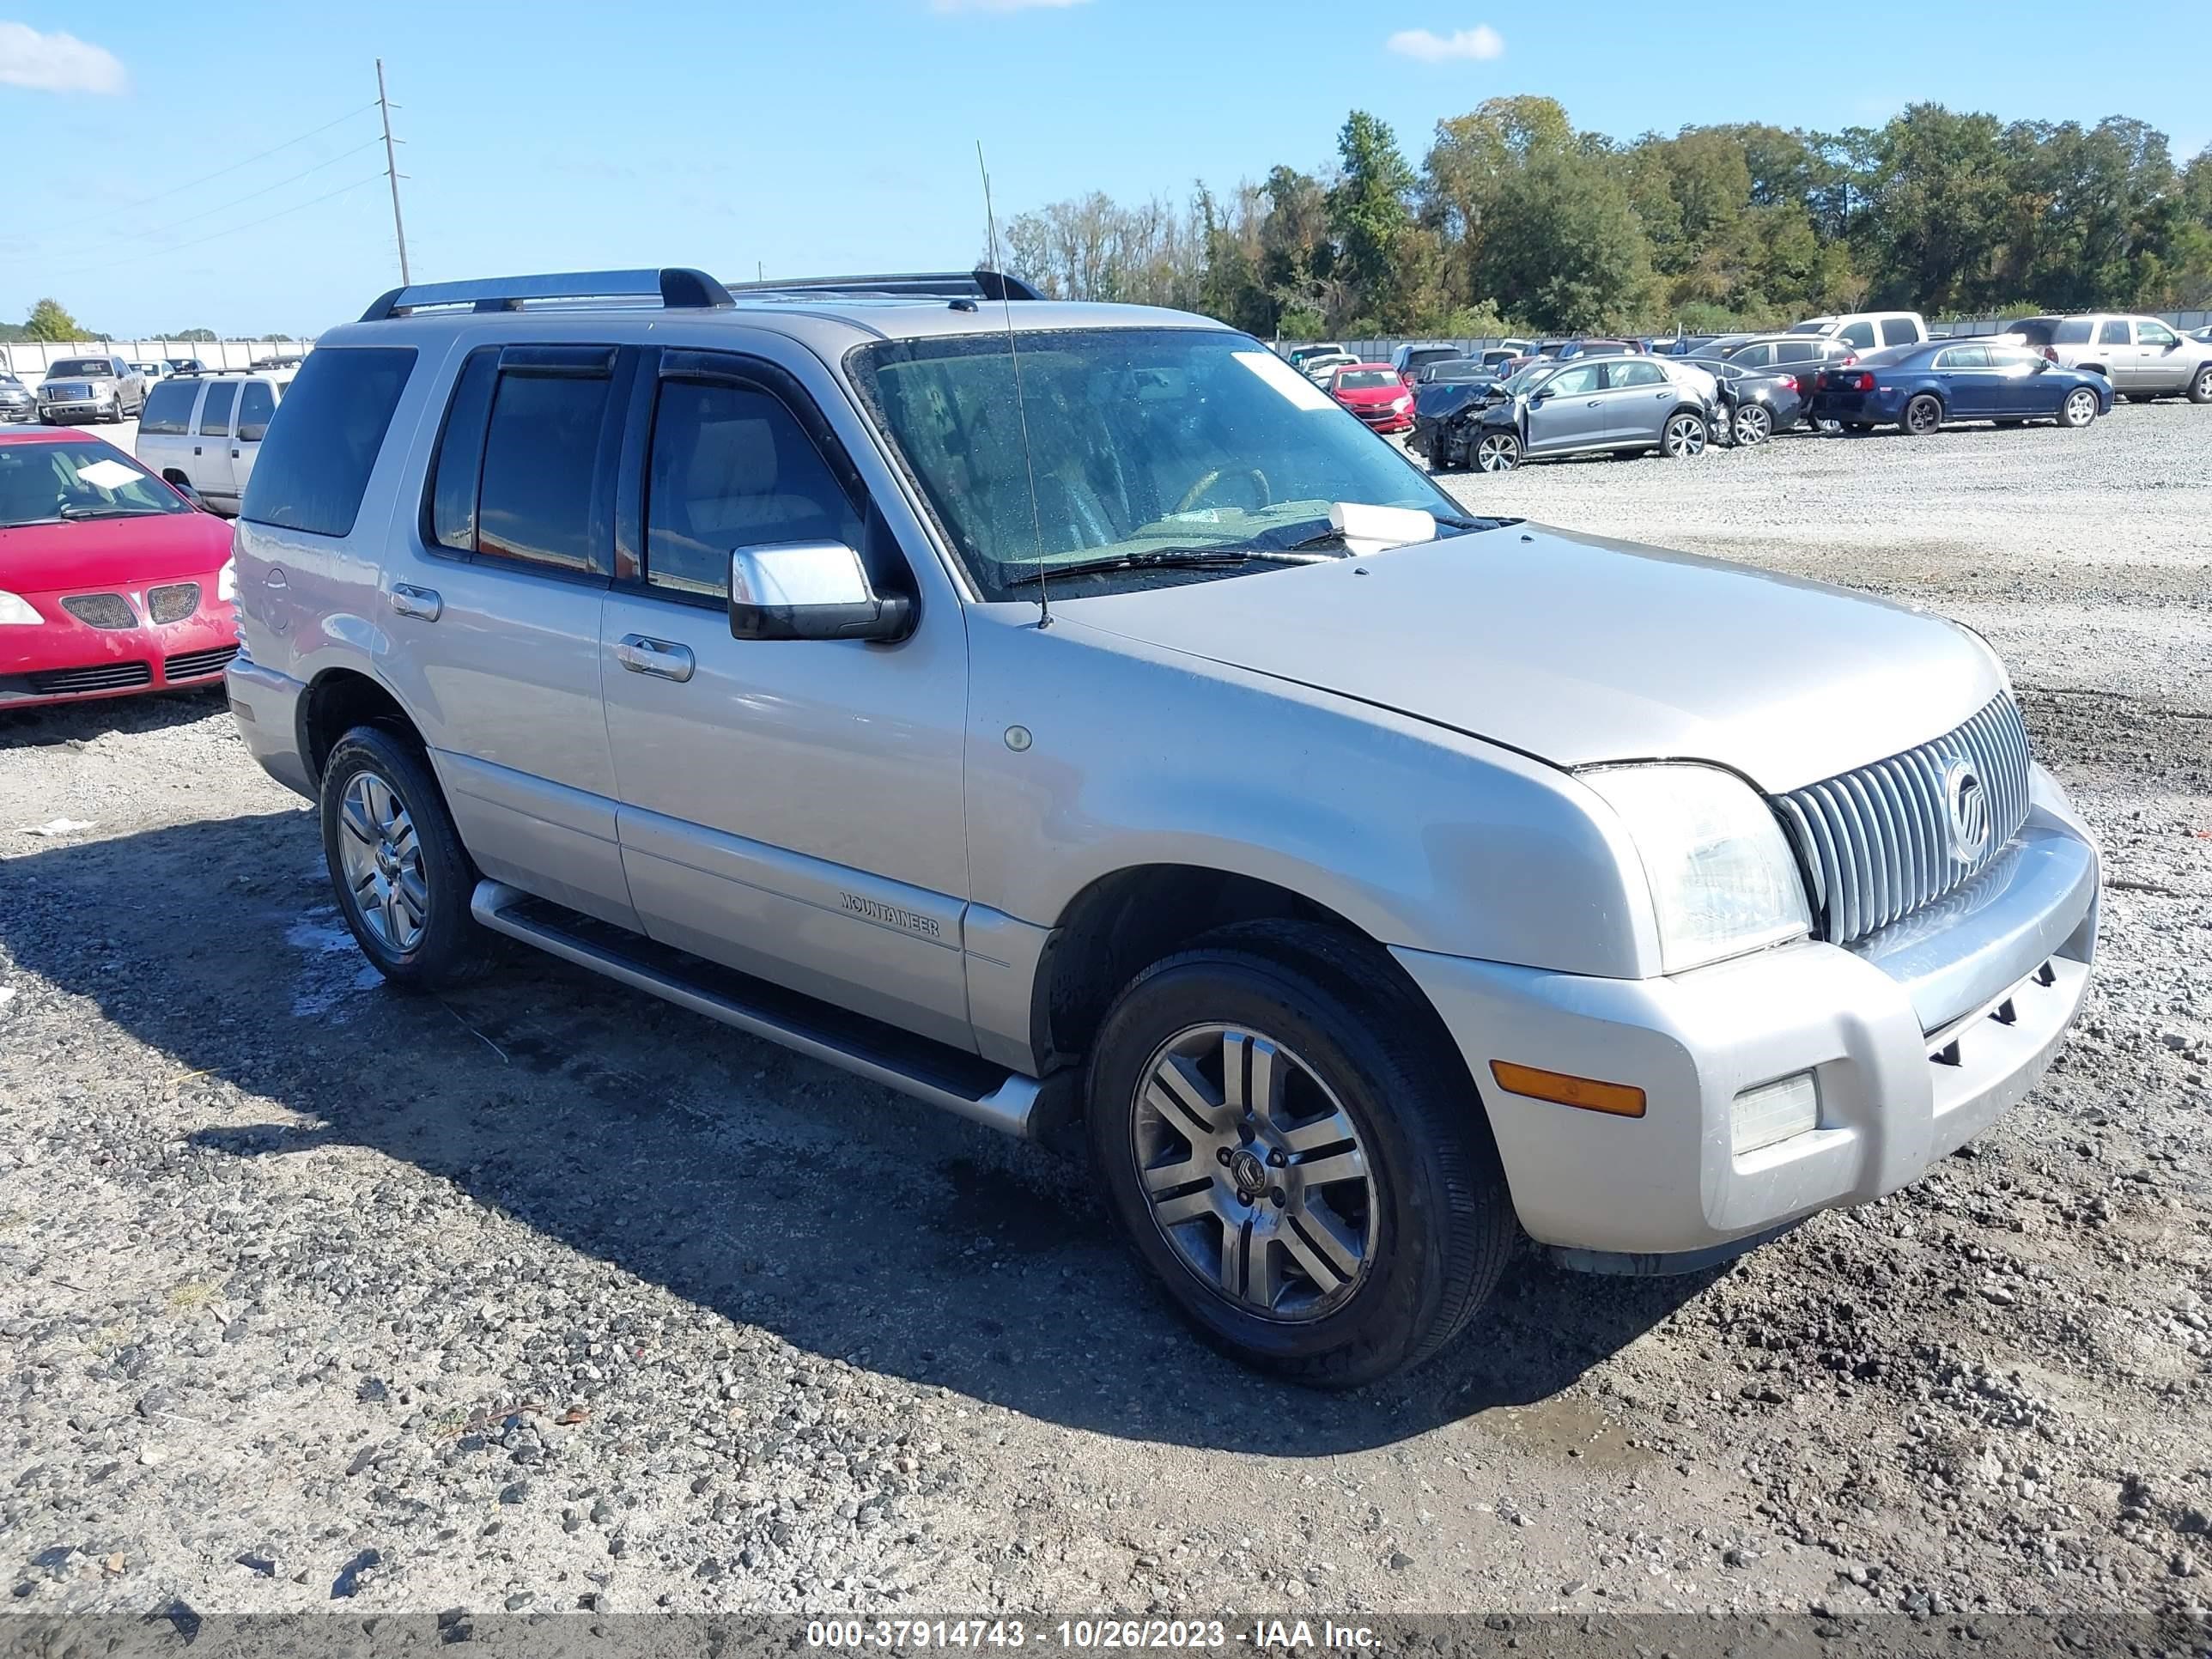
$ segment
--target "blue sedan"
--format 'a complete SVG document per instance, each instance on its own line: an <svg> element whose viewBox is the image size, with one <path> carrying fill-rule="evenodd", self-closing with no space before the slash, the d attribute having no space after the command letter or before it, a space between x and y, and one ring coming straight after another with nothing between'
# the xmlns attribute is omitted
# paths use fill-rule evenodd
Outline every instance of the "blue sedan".
<svg viewBox="0 0 2212 1659"><path fill-rule="evenodd" d="M2103 374L2060 367L2033 351L2003 343L1935 340L1870 351L1847 364L1821 370L1808 411L1814 421L1839 421L1847 429L1863 431L1889 423L1914 436L1932 434L1949 422L1984 419L2014 426L2033 419L2051 419L2068 428L2084 428L2112 407L2113 392Z"/></svg>

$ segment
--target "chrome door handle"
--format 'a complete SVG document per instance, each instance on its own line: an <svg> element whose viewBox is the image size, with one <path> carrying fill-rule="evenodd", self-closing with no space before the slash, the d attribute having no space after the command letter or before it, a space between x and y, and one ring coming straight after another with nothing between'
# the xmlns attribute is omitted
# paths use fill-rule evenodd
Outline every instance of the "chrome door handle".
<svg viewBox="0 0 2212 1659"><path fill-rule="evenodd" d="M687 682L695 672L696 660L692 651L682 644L629 634L617 642L614 653L617 661L629 672L661 678L679 683Z"/></svg>
<svg viewBox="0 0 2212 1659"><path fill-rule="evenodd" d="M395 583L390 591L389 602L394 612L430 622L437 621L442 611L441 596L435 591L402 583Z"/></svg>

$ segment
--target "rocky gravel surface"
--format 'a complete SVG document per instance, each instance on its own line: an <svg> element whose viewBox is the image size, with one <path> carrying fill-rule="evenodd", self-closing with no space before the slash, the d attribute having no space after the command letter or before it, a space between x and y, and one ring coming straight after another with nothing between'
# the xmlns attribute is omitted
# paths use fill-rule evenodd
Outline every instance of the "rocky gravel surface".
<svg viewBox="0 0 2212 1659"><path fill-rule="evenodd" d="M1079 1168L529 955L461 996L404 997L381 988L337 924L309 814L250 764L217 701L166 699L0 717L0 1588L14 1611L234 1610L1127 1610L2195 1609L2212 1585L2212 1257L2206 1243L2212 1017L2211 408L2125 408L2087 433L1961 431L1925 441L1796 438L1692 463L1570 463L1452 483L1472 505L1833 579L1959 614L2008 656L2039 745L2109 848L2101 975L2080 1032L2043 1088L1966 1152L1882 1205L1822 1218L1726 1270L1663 1282L1583 1279L1527 1251L1468 1338L1403 1382L1346 1399L1261 1382L1188 1340L1110 1239Z"/></svg>

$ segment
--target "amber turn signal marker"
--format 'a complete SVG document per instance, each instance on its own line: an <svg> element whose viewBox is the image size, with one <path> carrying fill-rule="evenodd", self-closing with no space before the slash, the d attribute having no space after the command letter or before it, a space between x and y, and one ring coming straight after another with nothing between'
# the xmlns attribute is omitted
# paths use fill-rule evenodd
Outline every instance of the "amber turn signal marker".
<svg viewBox="0 0 2212 1659"><path fill-rule="evenodd" d="M1641 1088L1591 1079L1494 1060L1490 1066L1494 1078L1502 1087L1516 1094L1580 1109L1627 1117L1642 1117L1645 1111L1645 1093Z"/></svg>

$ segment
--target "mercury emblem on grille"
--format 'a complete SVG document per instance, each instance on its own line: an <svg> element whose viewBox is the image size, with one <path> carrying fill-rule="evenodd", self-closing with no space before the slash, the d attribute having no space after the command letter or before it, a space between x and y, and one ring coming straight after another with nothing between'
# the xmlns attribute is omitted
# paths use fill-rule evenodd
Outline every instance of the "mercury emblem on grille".
<svg viewBox="0 0 2212 1659"><path fill-rule="evenodd" d="M1987 788L1972 763L1963 759L1953 761L1945 771L1945 798L1954 854L1961 861L1974 862L1988 851L1992 833L1992 812Z"/></svg>

